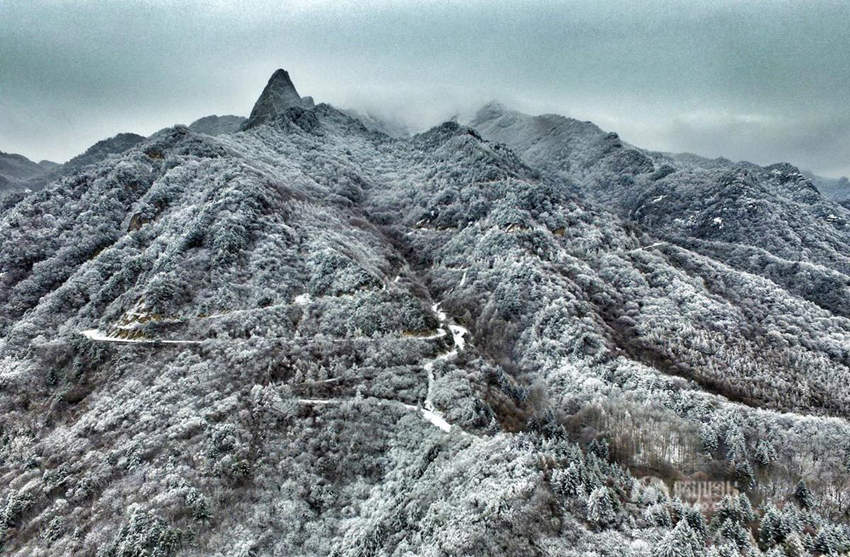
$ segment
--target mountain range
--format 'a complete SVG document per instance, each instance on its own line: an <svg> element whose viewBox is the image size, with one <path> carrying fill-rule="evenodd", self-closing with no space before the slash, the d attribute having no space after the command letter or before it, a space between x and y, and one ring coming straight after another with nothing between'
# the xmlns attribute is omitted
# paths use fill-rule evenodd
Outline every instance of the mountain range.
<svg viewBox="0 0 850 557"><path fill-rule="evenodd" d="M447 122L419 134L300 96L286 71L275 71L248 118L212 116L149 136L116 135L59 167L3 155L3 177L44 187L0 193L0 543L10 555L610 555L625 556L842 555L850 544L850 210L821 193L811 177L787 163L766 166L642 150L589 123L554 115L529 116L490 102L468 123ZM689 496L693 483L724 490L711 507Z"/></svg>

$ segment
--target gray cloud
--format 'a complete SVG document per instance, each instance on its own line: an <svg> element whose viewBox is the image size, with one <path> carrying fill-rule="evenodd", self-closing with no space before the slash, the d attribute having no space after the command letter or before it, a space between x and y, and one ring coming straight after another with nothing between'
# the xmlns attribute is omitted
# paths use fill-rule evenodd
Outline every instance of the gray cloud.
<svg viewBox="0 0 850 557"><path fill-rule="evenodd" d="M764 162L786 160L826 175L850 174L850 110L846 101L850 83L846 22L850 20L850 4L840 0L799 3L776 0L689 2L669 0L556 2L540 0L495 3L482 1L372 2L295 0L284 10L271 0L215 1L7 1L0 3L0 149L38 158L66 159L97 140L120 131L147 132L212 113L246 114L273 69L286 66L301 92L332 104L388 113L420 128L494 98L529 112L555 112L593 121L640 146Z"/></svg>

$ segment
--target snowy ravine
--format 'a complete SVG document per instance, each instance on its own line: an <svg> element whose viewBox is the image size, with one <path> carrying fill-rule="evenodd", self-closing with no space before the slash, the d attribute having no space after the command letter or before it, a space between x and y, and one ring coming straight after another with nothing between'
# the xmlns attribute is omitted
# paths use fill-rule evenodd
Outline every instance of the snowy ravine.
<svg viewBox="0 0 850 557"><path fill-rule="evenodd" d="M427 392L422 411L426 418L436 426L448 432L452 426L442 417L442 413L436 410L433 404L432 396L434 381L434 365L437 360L442 360L451 359L457 356L458 352L463 350L465 346L465 341L464 336L469 333L465 328L454 324L449 324L448 327L452 335L453 343L452 349L439 355L434 359L423 364L423 368L426 371L428 383ZM440 303L435 303L431 309L439 321L441 331L445 331L447 318L446 313L440 309Z"/></svg>
<svg viewBox="0 0 850 557"><path fill-rule="evenodd" d="M850 550L850 351L850 212L827 199L791 164L758 165L641 150L590 123L553 115L529 116L487 104L469 126L450 121L410 137L389 137L332 106L301 98L285 70L270 79L249 119L213 117L194 127L174 126L82 162L37 192L0 195L0 553L21 557L64 555L123 556L529 556L602 557L840 555ZM739 490L711 516L699 500L675 498L679 482L708 481Z"/></svg>
<svg viewBox="0 0 850 557"><path fill-rule="evenodd" d="M434 374L433 370L435 361L451 359L457 356L458 351L464 349L465 343L464 337L468 332L465 328L453 324L447 326L452 335L453 343L452 349L439 355L434 359L423 364L423 368L426 370L428 379L428 386L426 398L424 402L425 409L434 412L434 408L432 400L432 396L434 380ZM436 303L430 308L440 323L440 329L445 335L447 317L445 312L440 309L440 304Z"/></svg>
<svg viewBox="0 0 850 557"><path fill-rule="evenodd" d="M394 401L408 409L420 411L425 419L438 428L448 433L453 427L457 428L464 434L463 430L450 424L443 418L442 413L435 409L432 400L432 392L434 380L434 374L433 370L435 361L454 358L465 346L464 336L468 334L468 330L459 325L451 324L447 326L453 337L453 348L424 363L422 367L427 373L428 384L426 397L421 407ZM436 303L431 308L440 325L439 332L420 338L429 340L441 338L446 335L447 319L446 313L439 308L440 303ZM298 399L301 403L311 405L340 404L347 401L358 400L353 398L335 399Z"/></svg>

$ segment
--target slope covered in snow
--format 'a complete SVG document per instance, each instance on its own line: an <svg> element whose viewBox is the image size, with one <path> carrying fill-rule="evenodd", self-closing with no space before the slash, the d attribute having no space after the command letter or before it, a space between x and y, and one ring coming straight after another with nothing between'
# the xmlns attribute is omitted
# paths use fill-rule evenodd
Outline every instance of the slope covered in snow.
<svg viewBox="0 0 850 557"><path fill-rule="evenodd" d="M671 155L640 150L625 143L614 133L605 133L590 122L581 122L555 115L529 116L492 103L480 109L472 124L485 138L505 143L529 164L569 183L583 196L636 223L655 236L731 265L743 272L757 274L830 311L850 317L850 250L850 211L823 196L803 173L785 162L767 167L688 155Z"/></svg>
<svg viewBox="0 0 850 557"><path fill-rule="evenodd" d="M78 172L86 166L96 164L113 155L119 154L137 145L146 139L142 136L131 133L120 133L113 137L96 142L83 153L71 159L62 165L48 161L42 161L37 164L19 155L9 155L0 153L0 192L4 189L25 189L38 190L55 181Z"/></svg>
<svg viewBox="0 0 850 557"><path fill-rule="evenodd" d="M210 115L199 119L190 124L189 127L193 132L202 133L214 136L238 131L246 119L240 116L228 115L219 116L217 115Z"/></svg>
<svg viewBox="0 0 850 557"><path fill-rule="evenodd" d="M850 322L841 305L804 287L749 271L719 246L762 250L781 267L792 256L790 239L728 237L714 244L688 244L706 239L631 212L623 183L601 194L590 191L599 171L625 177L655 174L671 158L624 146L591 124L554 117L488 116L471 128L450 122L409 138L390 138L329 105L303 102L283 70L275 73L243 130L215 135L172 127L18 200L0 215L0 541L8 554L202 555L659 555L657 548L682 548L695 555L753 554L802 544L811 552L846 551L850 479ZM783 168L752 170L748 190L770 214L807 202L807 187ZM669 494L666 484L696 478L736 482L742 493L726 500L717 520ZM842 280L843 258L830 261L814 245L838 251L844 236L818 224L797 270ZM665 178L648 200L684 199ZM699 212L709 203L690 190Z"/></svg>

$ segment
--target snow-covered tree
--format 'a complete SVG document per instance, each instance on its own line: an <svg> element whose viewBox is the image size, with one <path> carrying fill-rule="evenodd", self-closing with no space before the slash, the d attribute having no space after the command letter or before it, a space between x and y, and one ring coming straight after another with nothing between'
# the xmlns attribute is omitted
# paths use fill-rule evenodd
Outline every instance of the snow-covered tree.
<svg viewBox="0 0 850 557"><path fill-rule="evenodd" d="M609 526L615 522L616 518L612 496L607 487L601 486L592 491L588 497L587 506L587 520L591 523L599 527Z"/></svg>
<svg viewBox="0 0 850 557"><path fill-rule="evenodd" d="M679 521L675 528L666 535L653 549L652 554L653 557L700 557L705 555L705 546L698 536L689 525L685 519Z"/></svg>

